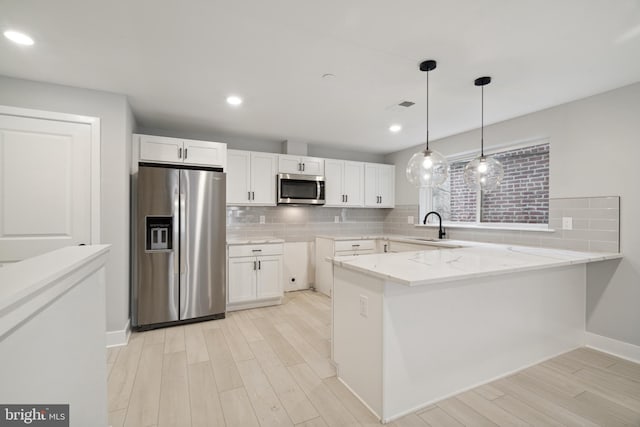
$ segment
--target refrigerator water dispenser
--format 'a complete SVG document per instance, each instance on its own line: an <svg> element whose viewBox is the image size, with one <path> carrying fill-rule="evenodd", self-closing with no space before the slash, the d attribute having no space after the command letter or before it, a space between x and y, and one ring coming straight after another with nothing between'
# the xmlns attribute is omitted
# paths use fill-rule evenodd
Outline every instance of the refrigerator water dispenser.
<svg viewBox="0 0 640 427"><path fill-rule="evenodd" d="M148 216L146 219L146 251L169 251L173 249L172 234L173 236L173 218L170 216Z"/></svg>

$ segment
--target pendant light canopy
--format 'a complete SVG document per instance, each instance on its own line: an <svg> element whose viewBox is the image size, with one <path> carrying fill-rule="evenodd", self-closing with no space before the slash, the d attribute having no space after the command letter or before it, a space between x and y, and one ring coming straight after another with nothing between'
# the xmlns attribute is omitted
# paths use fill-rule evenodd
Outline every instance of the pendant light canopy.
<svg viewBox="0 0 640 427"><path fill-rule="evenodd" d="M480 190L484 192L488 192L497 188L502 180L504 175L504 169L501 163L493 157L484 156L484 86L488 85L491 81L491 77L481 77L475 80L475 85L481 87L481 155L467 164L464 170L464 180L466 184L470 189L475 191Z"/></svg>
<svg viewBox="0 0 640 427"><path fill-rule="evenodd" d="M407 180L418 187L437 187L444 183L448 177L449 165L446 159L439 153L429 148L429 72L435 69L437 64L435 60L426 60L420 64L420 70L426 72L427 80L427 93L426 104L427 108L426 121L426 148L414 154L407 164L406 172Z"/></svg>

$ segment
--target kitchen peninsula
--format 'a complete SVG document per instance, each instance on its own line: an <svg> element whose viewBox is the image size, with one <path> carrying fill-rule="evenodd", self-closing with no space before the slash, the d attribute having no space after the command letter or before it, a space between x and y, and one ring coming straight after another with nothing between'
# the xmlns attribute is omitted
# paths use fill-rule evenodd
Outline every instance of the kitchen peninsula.
<svg viewBox="0 0 640 427"><path fill-rule="evenodd" d="M340 379L385 423L434 402L583 345L585 326L586 263L620 259L619 253L587 253L562 250L479 243L447 241L459 247L397 253L386 253L334 258L333 309L333 357Z"/></svg>

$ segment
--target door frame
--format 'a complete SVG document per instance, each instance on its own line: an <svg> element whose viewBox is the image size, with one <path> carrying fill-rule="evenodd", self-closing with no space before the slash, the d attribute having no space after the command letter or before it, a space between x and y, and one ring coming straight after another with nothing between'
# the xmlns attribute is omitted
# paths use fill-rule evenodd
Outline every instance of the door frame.
<svg viewBox="0 0 640 427"><path fill-rule="evenodd" d="M10 106L4 105L0 105L0 114L4 115L28 118L51 120L75 123L86 124L90 125L90 151L91 155L90 176L90 220L91 224L90 239L91 244L101 244L101 156L100 152L101 146L101 125L99 117L86 116L74 114L54 112L42 110Z"/></svg>

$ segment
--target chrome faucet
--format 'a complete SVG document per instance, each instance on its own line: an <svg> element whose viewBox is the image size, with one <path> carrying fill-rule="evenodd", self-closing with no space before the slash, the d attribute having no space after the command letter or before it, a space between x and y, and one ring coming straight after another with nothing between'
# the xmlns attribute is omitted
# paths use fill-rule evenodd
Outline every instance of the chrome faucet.
<svg viewBox="0 0 640 427"><path fill-rule="evenodd" d="M439 221L439 228L438 235L439 239L443 239L444 238L446 234L445 230L442 226L442 218L440 214L438 212L434 211L429 211L425 216L422 224L426 224L427 222L428 217L432 214L434 214L438 217Z"/></svg>

